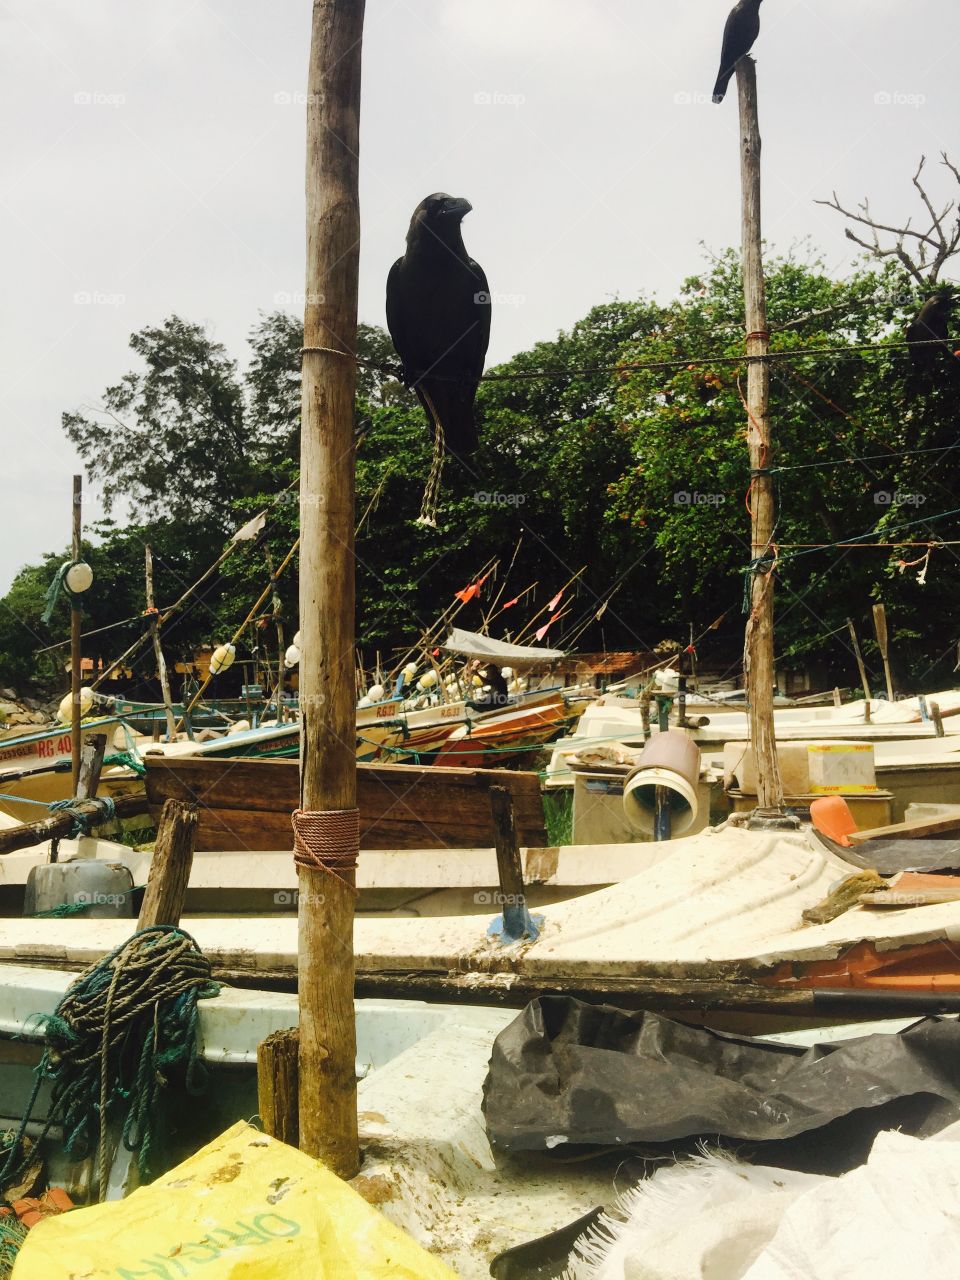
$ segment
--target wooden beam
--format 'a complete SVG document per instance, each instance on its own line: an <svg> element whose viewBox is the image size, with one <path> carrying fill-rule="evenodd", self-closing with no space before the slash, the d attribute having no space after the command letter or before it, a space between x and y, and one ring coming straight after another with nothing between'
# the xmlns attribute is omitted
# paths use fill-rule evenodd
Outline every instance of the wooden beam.
<svg viewBox="0 0 960 1280"><path fill-rule="evenodd" d="M68 837L74 821L70 813L57 812L45 819L0 831L0 855L35 846L51 839ZM118 796L114 801L116 817L141 816L149 811L146 795ZM73 808L83 813L98 816L102 810L94 800L77 801Z"/></svg>
<svg viewBox="0 0 960 1280"><path fill-rule="evenodd" d="M299 1030L295 1027L274 1032L257 1046L258 1109L265 1133L296 1148L299 1144Z"/></svg>
<svg viewBox="0 0 960 1280"><path fill-rule="evenodd" d="M887 622L884 603L878 603L873 606L873 614L876 637L884 668L887 696L890 701L894 700L892 673L890 664Z"/></svg>
<svg viewBox="0 0 960 1280"><path fill-rule="evenodd" d="M742 231L742 261L745 310L747 366L747 433L751 472L750 501L751 525L751 559L756 570L749 573L749 612L745 636L744 668L751 736L756 756L758 779L758 817L783 815L783 792L775 739L773 699L775 680L774 645L774 583L772 541L775 519L774 485L770 470L774 455L769 408L769 340L762 255L761 205L761 138L759 129L756 66L750 55L742 57L736 66L741 136Z"/></svg>
<svg viewBox="0 0 960 1280"><path fill-rule="evenodd" d="M856 661L867 706L867 714L869 714L869 705L872 697L861 649L855 626L851 618L847 618L846 620Z"/></svg>
<svg viewBox="0 0 960 1280"><path fill-rule="evenodd" d="M82 747L80 767L75 794L78 799L93 799L97 793L107 741L107 734L96 734L87 738Z"/></svg>
<svg viewBox="0 0 960 1280"><path fill-rule="evenodd" d="M176 722L172 707L172 700L168 673L159 633L159 614L155 605L152 549L148 543L145 547L145 584L147 612L152 644L159 678L167 725L167 740L171 742L176 741Z"/></svg>
<svg viewBox="0 0 960 1280"><path fill-rule="evenodd" d="M300 665L301 751L301 809L313 813L356 809L356 723L354 675L355 566L354 561L355 487L354 431L355 359L360 229L358 182L359 128L364 0L314 0L307 100L306 225L307 247L302 385L300 507L300 613L302 656ZM353 925L354 891L350 875L299 867L300 1146L345 1179L354 1176L360 1167L356 1103Z"/></svg>
<svg viewBox="0 0 960 1280"><path fill-rule="evenodd" d="M70 596L71 618L71 732L72 746L73 794L77 795L81 758L81 724L82 714L80 700L82 657L81 625L82 617L78 601ZM74 474L72 493L72 559L75 563L81 559L82 507L82 476Z"/></svg>
<svg viewBox="0 0 960 1280"><path fill-rule="evenodd" d="M138 921L139 930L160 924L178 926L184 907L195 845L198 817L197 808L172 799L165 802L152 857L146 887Z"/></svg>

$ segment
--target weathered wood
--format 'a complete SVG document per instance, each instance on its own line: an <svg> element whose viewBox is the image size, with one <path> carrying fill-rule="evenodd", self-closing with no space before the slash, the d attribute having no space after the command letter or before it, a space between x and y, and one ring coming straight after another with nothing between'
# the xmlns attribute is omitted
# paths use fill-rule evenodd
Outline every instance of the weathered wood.
<svg viewBox="0 0 960 1280"><path fill-rule="evenodd" d="M172 700L168 674L159 632L159 614L155 605L152 549L148 543L145 547L145 583L147 612L152 645L159 678L167 725L168 741L176 741L176 722L172 707Z"/></svg>
<svg viewBox="0 0 960 1280"><path fill-rule="evenodd" d="M775 521L774 481L768 470L773 464L772 428L769 417L769 341L762 256L761 206L761 140L758 118L756 67L753 59L746 55L736 64L741 134L742 255L747 357L747 432L750 462L751 555L754 566L762 565L762 571L749 573L750 611L745 632L744 672L752 740L757 760L759 811L783 813L783 790L775 742L773 695L775 680L774 647L774 579L771 545Z"/></svg>
<svg viewBox="0 0 960 1280"><path fill-rule="evenodd" d="M890 661L887 622L884 603L878 603L873 606L873 615L876 637L884 668L887 696L891 702L894 698L892 675Z"/></svg>
<svg viewBox="0 0 960 1280"><path fill-rule="evenodd" d="M138 920L138 928L142 929L158 925L178 925L184 908L195 844L197 825L197 808L175 800L168 800L164 804L149 871L147 884Z"/></svg>
<svg viewBox="0 0 960 1280"><path fill-rule="evenodd" d="M43 820L0 831L0 855L35 846L51 839L68 837L73 823L73 817L68 813L58 812ZM118 796L114 801L116 817L128 817L144 814L149 811L148 801L145 795ZM74 808L78 811L95 815L99 813L99 808L95 801L78 801Z"/></svg>
<svg viewBox="0 0 960 1280"><path fill-rule="evenodd" d="M355 493L354 424L356 330L360 231L358 180L360 93L364 0L314 0L307 100L306 223L307 248L302 385L300 507L300 619L303 644L300 675L302 749L301 804L305 811L353 810L356 806L354 651L355 572L354 555ZM353 928L354 890L339 877L303 867L299 871L300 1147L346 1179L360 1168L356 1100Z"/></svg>
<svg viewBox="0 0 960 1280"><path fill-rule="evenodd" d="M876 839L896 838L905 839L917 839L944 834L950 834L960 831L960 816L909 820L899 823L853 832L848 836L852 845L860 845Z"/></svg>
<svg viewBox="0 0 960 1280"><path fill-rule="evenodd" d="M488 848L495 842L488 794L491 786L505 787L511 794L520 844L526 847L546 845L547 840L540 783L536 773L507 770L454 769L432 766L358 764L357 787L362 848L367 849L390 848ZM165 757L146 755L146 788L152 811L156 818L167 797L201 802L197 847L206 851L282 849L291 846L290 814L299 802L298 766L295 760L261 760Z"/></svg>
<svg viewBox="0 0 960 1280"><path fill-rule="evenodd" d="M93 799L97 793L107 741L106 734L96 734L87 738L81 749L80 767L75 794L78 799Z"/></svg>
<svg viewBox="0 0 960 1280"><path fill-rule="evenodd" d="M504 902L512 905L525 903L525 888L523 878L519 843L513 809L512 799L508 790L499 786L492 786L489 792L489 801L493 819L499 883Z"/></svg>
<svg viewBox="0 0 960 1280"><path fill-rule="evenodd" d="M945 733L942 714L939 704L935 701L931 701L929 705L930 716L934 725L935 736L940 738L944 737Z"/></svg>
<svg viewBox="0 0 960 1280"><path fill-rule="evenodd" d="M81 631L82 617L78 601L70 597L71 615L71 725L73 794L77 795L81 758L81 726L82 714L80 700L82 669L82 648ZM79 561L81 552L82 509L82 476L74 474L72 493L72 558L74 562Z"/></svg>
<svg viewBox="0 0 960 1280"><path fill-rule="evenodd" d="M872 696L860 645L855 626L851 617L846 620L856 661L867 706L867 714L869 714L869 706Z"/></svg>
<svg viewBox="0 0 960 1280"><path fill-rule="evenodd" d="M264 1130L268 1135L295 1147L299 1145L299 1059L300 1039L298 1027L275 1031L257 1046L258 1109Z"/></svg>

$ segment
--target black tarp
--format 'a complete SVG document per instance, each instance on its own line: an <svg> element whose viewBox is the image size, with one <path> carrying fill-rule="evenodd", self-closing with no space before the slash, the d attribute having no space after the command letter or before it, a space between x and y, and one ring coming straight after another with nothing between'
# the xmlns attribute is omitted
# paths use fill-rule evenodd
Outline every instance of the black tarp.
<svg viewBox="0 0 960 1280"><path fill-rule="evenodd" d="M564 997L534 999L496 1039L484 1090L484 1113L492 1148L504 1152L551 1151L562 1157L572 1149L678 1144L699 1137L756 1145L752 1157L762 1163L839 1173L861 1161L880 1128L900 1127L922 1136L960 1118L960 1025L954 1017L927 1017L897 1034L875 1034L807 1048L737 1036L682 1024L649 1012L629 1012Z"/></svg>

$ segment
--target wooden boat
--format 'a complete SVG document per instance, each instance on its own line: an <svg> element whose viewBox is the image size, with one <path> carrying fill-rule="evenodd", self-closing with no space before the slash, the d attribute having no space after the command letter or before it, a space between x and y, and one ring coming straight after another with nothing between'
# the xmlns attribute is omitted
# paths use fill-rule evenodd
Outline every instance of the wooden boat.
<svg viewBox="0 0 960 1280"><path fill-rule="evenodd" d="M357 777L362 849L490 847L494 841L488 789L494 785L507 788L512 795L521 844L540 847L547 843L538 775L516 771L359 764ZM156 815L167 797L196 802L201 810L197 847L206 850L266 850L291 848L291 814L299 804L299 774L296 760L227 760L198 756L173 759L149 755L145 756L147 796Z"/></svg>
<svg viewBox="0 0 960 1280"><path fill-rule="evenodd" d="M357 918L354 935L359 994L494 999L518 1005L541 993L555 991L696 1015L701 1010L725 1011L730 1026L756 1031L765 1017L820 1021L863 1006L859 1016L874 1017L876 1001L905 995L960 1008L960 965L954 940L960 933L960 902L878 911L857 905L824 924L804 924L803 914L858 868L806 833L765 833L727 826L661 845L655 861L649 862L649 845L636 847L646 870L607 888L542 907L539 938L514 946L498 947L487 934L497 900L480 914L412 919ZM267 918L213 916L187 917L183 923L227 981L296 988L297 922L293 915ZM8 920L0 934L0 962L85 965L102 957L129 933L129 920ZM608 850L602 846L579 851L602 866Z"/></svg>
<svg viewBox="0 0 960 1280"><path fill-rule="evenodd" d="M72 794L71 752L73 748L69 726L56 725L51 727L4 739L0 744L0 810L20 822L36 821L39 806L69 798ZM128 750L132 740L125 730L121 716L108 716L84 720L81 727L82 741L106 732L114 750ZM139 778L129 770L114 770L110 775L104 774L101 793L110 796L126 793L140 786Z"/></svg>
<svg viewBox="0 0 960 1280"><path fill-rule="evenodd" d="M487 715L471 720L451 732L437 751L436 758L438 764L465 768L476 767L526 751L550 741L561 732L570 719L569 707L559 690L538 703Z"/></svg>

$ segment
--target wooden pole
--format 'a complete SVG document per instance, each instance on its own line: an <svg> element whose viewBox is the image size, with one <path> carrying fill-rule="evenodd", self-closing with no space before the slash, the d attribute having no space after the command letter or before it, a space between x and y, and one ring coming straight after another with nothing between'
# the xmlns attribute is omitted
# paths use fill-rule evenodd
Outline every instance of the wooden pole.
<svg viewBox="0 0 960 1280"><path fill-rule="evenodd" d="M153 572L152 547L148 543L145 547L145 575L146 601L151 637L160 683L167 724L167 740L171 742L176 740L176 722L172 707L172 700L168 674L159 634L158 615L155 604Z"/></svg>
<svg viewBox="0 0 960 1280"><path fill-rule="evenodd" d="M932 701L929 705L930 716L933 723L936 737L944 737L945 732L943 722L942 715L939 703Z"/></svg>
<svg viewBox="0 0 960 1280"><path fill-rule="evenodd" d="M355 623L354 523L355 519L354 411L356 364L347 354L355 349L360 229L358 186L359 123L364 0L314 0L307 103L305 349L302 372L300 615L303 649L300 667L301 745L301 808L310 812L356 809L356 719L354 689ZM300 1147L346 1179L360 1168L356 1100L353 925L355 873L333 874L301 866L299 870Z"/></svg>
<svg viewBox="0 0 960 1280"><path fill-rule="evenodd" d="M507 905L515 905L524 903L525 896L519 840L517 832L512 796L507 788L497 785L489 787L489 799L493 821L500 891Z"/></svg>
<svg viewBox="0 0 960 1280"><path fill-rule="evenodd" d="M869 714L869 705L872 697L862 653L855 626L851 618L847 618L847 624L855 657L857 664L865 699Z"/></svg>
<svg viewBox="0 0 960 1280"><path fill-rule="evenodd" d="M79 602L71 595L71 728L72 750L72 780L73 794L77 795L81 758L81 721L82 715L80 699L82 655L81 626L82 617ZM81 551L82 507L82 476L74 474L72 494L72 558L74 562L80 561Z"/></svg>
<svg viewBox="0 0 960 1280"><path fill-rule="evenodd" d="M169 797L163 805L145 891L138 920L139 930L158 925L178 925L184 908L197 833L198 819L198 807Z"/></svg>
<svg viewBox="0 0 960 1280"><path fill-rule="evenodd" d="M274 588L272 599L272 610L275 626L278 650L277 681L277 724L283 723L285 719L285 709L282 698L284 673L284 661L286 649L282 612L282 604L276 586L276 576L274 560L268 544L264 543L264 552L267 565ZM267 671L267 688L272 682L268 659L265 664Z"/></svg>
<svg viewBox="0 0 960 1280"><path fill-rule="evenodd" d="M884 604L880 603L873 606L873 615L876 637L884 668L887 696L890 701L894 700L892 676L889 655L888 630Z"/></svg>
<svg viewBox="0 0 960 1280"><path fill-rule="evenodd" d="M769 469L773 457L771 424L769 418L769 348L762 253L761 206L761 139L759 130L756 67L753 59L745 55L737 64L741 143L742 222L742 259L747 351L747 428L751 473L751 556L754 569L748 578L750 610L745 635L744 671L752 740L758 769L758 818L783 815L783 791L776 748L773 705L774 673L774 585L772 539L775 520L774 488Z"/></svg>
<svg viewBox="0 0 960 1280"><path fill-rule="evenodd" d="M275 1031L257 1046L258 1109L264 1130L268 1135L295 1147L299 1145L299 1033L297 1027Z"/></svg>
<svg viewBox="0 0 960 1280"><path fill-rule="evenodd" d="M0 856L34 846L49 840L68 837L73 824L73 817L68 813L58 811L48 817L33 823L28 823L0 831ZM125 817L145 814L150 810L146 795L120 795L114 800L116 817ZM96 817L102 813L101 806L92 800L80 800L72 808Z"/></svg>

